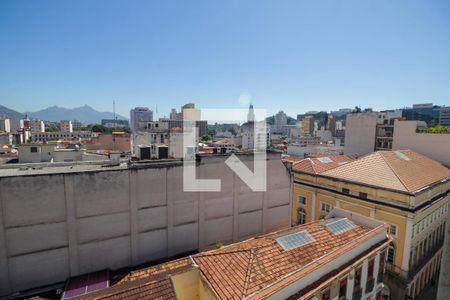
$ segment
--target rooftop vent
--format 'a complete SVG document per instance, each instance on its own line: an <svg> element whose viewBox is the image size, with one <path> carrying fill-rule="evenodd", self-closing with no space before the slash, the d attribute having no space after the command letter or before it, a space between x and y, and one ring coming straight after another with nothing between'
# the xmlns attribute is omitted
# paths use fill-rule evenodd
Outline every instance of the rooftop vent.
<svg viewBox="0 0 450 300"><path fill-rule="evenodd" d="M351 221L346 218L343 218L336 221L333 221L325 225L329 231L330 229L330 231L335 234L339 234L349 230L355 227L356 225Z"/></svg>
<svg viewBox="0 0 450 300"><path fill-rule="evenodd" d="M293 249L294 249L307 244L314 241L314 238L306 231L299 231L301 232L296 232L294 233L281 236L275 239L282 248L287 251Z"/></svg>

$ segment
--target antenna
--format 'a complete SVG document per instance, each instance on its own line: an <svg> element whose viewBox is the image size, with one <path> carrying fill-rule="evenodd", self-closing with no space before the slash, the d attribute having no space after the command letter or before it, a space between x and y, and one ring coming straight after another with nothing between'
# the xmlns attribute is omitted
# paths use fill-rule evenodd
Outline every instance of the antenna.
<svg viewBox="0 0 450 300"><path fill-rule="evenodd" d="M116 122L117 119L115 107L115 100L113 100L113 105L114 121L114 129L112 130L116 130L117 125ZM113 132L111 132L112 136L113 146L113 150L117 149L116 148L115 140L115 136L114 136Z"/></svg>

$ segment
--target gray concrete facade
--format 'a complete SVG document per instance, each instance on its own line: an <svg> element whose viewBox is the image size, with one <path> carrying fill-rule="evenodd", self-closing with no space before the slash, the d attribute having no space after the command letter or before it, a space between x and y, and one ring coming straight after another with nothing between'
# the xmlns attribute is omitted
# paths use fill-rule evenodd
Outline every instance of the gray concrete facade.
<svg viewBox="0 0 450 300"><path fill-rule="evenodd" d="M47 173L22 176L0 176L0 295L64 281L69 277L108 268L114 269L141 264L187 252L212 248L217 242L228 243L239 241L289 225L291 190L288 173L277 154L268 154L267 165L268 169L267 192L253 192L224 163L226 156L203 157L197 168L197 178L222 179L222 192L182 192L182 164L155 165L147 164L132 165L126 168L106 168L89 172ZM251 161L254 157L243 155L239 159Z"/></svg>

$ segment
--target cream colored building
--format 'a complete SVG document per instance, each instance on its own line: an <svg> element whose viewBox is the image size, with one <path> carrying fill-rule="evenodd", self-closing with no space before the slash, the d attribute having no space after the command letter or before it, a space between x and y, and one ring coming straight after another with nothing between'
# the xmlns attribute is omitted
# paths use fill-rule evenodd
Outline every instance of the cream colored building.
<svg viewBox="0 0 450 300"><path fill-rule="evenodd" d="M386 282L390 287L393 299L404 299L405 295L415 298L420 295L426 285L437 276L440 263L449 196L450 184L450 170L436 161L417 153L407 150L400 151L379 151L350 162L316 173L299 170L293 172L293 194L291 223L295 224L319 219L325 216L332 208L337 207L358 213L391 224L390 233L394 240L388 251L388 277Z"/></svg>

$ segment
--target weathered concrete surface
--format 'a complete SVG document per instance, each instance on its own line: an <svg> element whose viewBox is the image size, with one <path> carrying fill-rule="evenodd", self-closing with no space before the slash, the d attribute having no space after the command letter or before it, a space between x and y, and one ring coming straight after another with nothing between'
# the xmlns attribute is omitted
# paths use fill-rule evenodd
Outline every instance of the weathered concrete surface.
<svg viewBox="0 0 450 300"><path fill-rule="evenodd" d="M163 166L143 165L138 168L122 168L97 171L50 174L44 170L43 174L26 176L0 176L0 295L62 281L69 277L107 268L114 269L143 263L191 251L206 249L214 246L216 242L231 243L289 225L290 207L290 180L278 154L268 154L268 192L252 192L224 163L226 156L203 157L197 169L197 178L222 179L222 191L211 193L182 192L182 167L170 165ZM251 161L253 156L239 156L243 160Z"/></svg>

